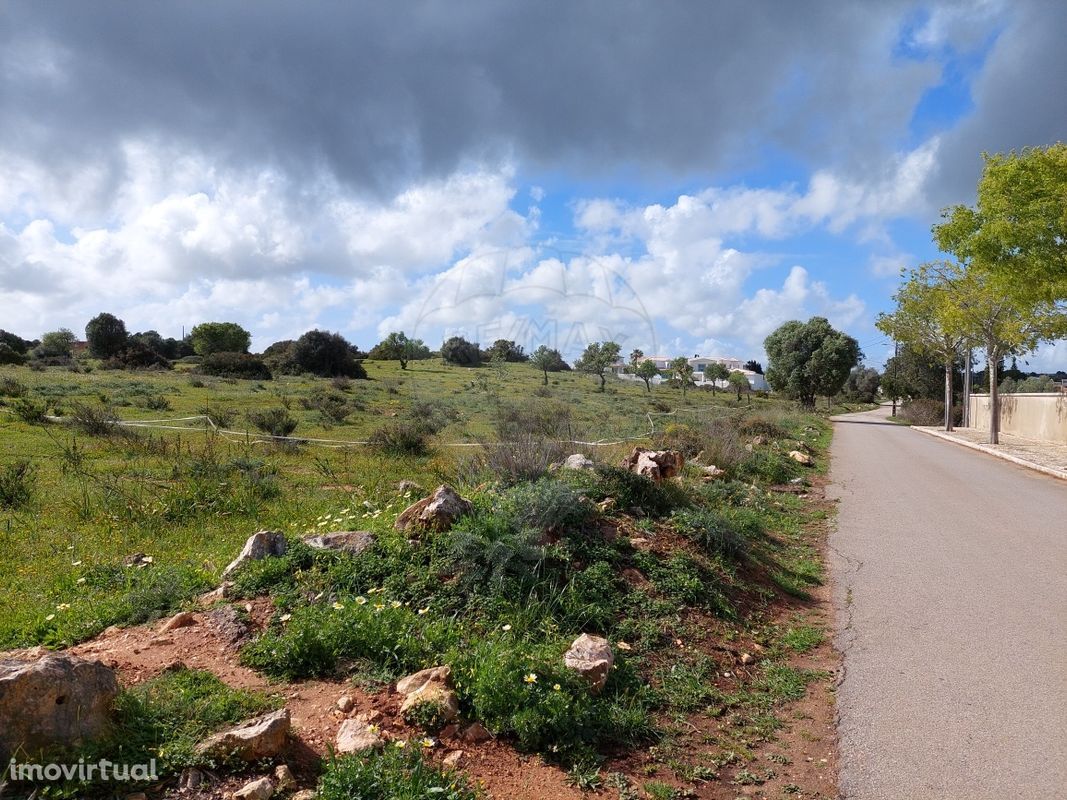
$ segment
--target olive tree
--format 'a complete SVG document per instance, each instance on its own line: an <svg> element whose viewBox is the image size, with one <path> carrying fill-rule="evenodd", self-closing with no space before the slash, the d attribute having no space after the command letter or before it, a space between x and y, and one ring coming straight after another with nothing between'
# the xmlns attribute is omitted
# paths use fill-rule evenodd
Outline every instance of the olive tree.
<svg viewBox="0 0 1067 800"><path fill-rule="evenodd" d="M113 357L126 348L129 337L125 324L122 320L109 313L104 312L91 319L86 325L85 332L89 353L97 358L106 359Z"/></svg>
<svg viewBox="0 0 1067 800"><path fill-rule="evenodd" d="M788 397L796 399L806 408L813 408L817 394L825 394L829 399L841 390L852 368L858 364L862 356L858 342L852 337L833 328L824 317L812 317L808 322L792 321L786 322L768 336L764 343L768 358L766 377L772 388Z"/></svg>
<svg viewBox="0 0 1067 800"><path fill-rule="evenodd" d="M576 370L599 377L599 391L604 392L607 371L618 360L621 348L618 343L611 341L590 343L585 349L580 357L576 360L574 365Z"/></svg>

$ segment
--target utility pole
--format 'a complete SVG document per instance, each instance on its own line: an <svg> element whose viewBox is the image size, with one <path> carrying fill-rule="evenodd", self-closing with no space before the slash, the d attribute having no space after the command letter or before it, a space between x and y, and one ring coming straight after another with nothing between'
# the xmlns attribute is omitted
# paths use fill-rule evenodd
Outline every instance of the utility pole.
<svg viewBox="0 0 1067 800"><path fill-rule="evenodd" d="M892 416L895 417L897 413L897 398L894 396L892 399ZM899 356L899 342L895 341L894 344L894 357Z"/></svg>

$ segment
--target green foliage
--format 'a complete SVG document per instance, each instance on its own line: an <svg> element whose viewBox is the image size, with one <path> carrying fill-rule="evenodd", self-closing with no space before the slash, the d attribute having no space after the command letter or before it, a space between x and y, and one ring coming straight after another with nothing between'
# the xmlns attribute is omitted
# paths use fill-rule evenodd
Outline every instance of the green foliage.
<svg viewBox="0 0 1067 800"><path fill-rule="evenodd" d="M1025 305L1067 299L1067 203L1067 144L1057 143L1044 148L1037 147L984 156L985 164L977 189L977 205L973 208L960 205L944 211L944 223L934 227L934 238L940 249L992 276L998 293L1011 296Z"/></svg>
<svg viewBox="0 0 1067 800"><path fill-rule="evenodd" d="M451 771L441 769L425 761L418 751L417 742L404 748L389 746L382 752L373 752L331 759L327 764L316 794L317 800L424 800L429 797L438 800L477 800L479 794L468 785L464 778Z"/></svg>
<svg viewBox="0 0 1067 800"><path fill-rule="evenodd" d="M884 396L900 400L908 400L921 398L934 399L943 397L944 383L944 370L942 365L938 364L914 349L905 345L893 356L888 359L880 384Z"/></svg>
<svg viewBox="0 0 1067 800"><path fill-rule="evenodd" d="M37 359L46 358L69 358L72 354L73 346L76 341L76 337L70 329L62 328L56 331L46 333L42 335L40 345L33 350L33 357Z"/></svg>
<svg viewBox="0 0 1067 800"><path fill-rule="evenodd" d="M402 332L392 332L384 339L372 348L368 355L370 360L394 360L399 362L402 369L407 369L408 361L428 359L431 354L429 349L421 339L410 339Z"/></svg>
<svg viewBox="0 0 1067 800"><path fill-rule="evenodd" d="M370 434L369 439L370 446L380 452L392 455L404 455L423 456L430 451L429 430L425 423L415 420L397 420L385 424L377 428Z"/></svg>
<svg viewBox="0 0 1067 800"><path fill-rule="evenodd" d="M23 365L26 361L26 357L22 354L18 352L5 342L0 341L0 365Z"/></svg>
<svg viewBox="0 0 1067 800"><path fill-rule="evenodd" d="M531 355L529 359L530 365L542 371L544 385L548 385L548 373L564 371L570 369L569 365L563 360L562 356L558 350L547 347L547 345L540 345Z"/></svg>
<svg viewBox="0 0 1067 800"><path fill-rule="evenodd" d="M102 366L106 369L171 369L172 365L164 356L139 340L129 339L124 346L103 362Z"/></svg>
<svg viewBox="0 0 1067 800"><path fill-rule="evenodd" d="M251 343L251 336L248 331L236 323L228 322L208 322L195 325L189 334L191 344L196 354L203 357L216 353L226 352L235 353L246 353Z"/></svg>
<svg viewBox="0 0 1067 800"><path fill-rule="evenodd" d="M813 407L818 394L832 396L838 393L846 381L850 371L860 361L862 354L855 339L834 329L825 318L813 317L806 323L792 321L785 323L768 336L764 343L769 361L766 376L769 383L775 390L798 400L806 407Z"/></svg>
<svg viewBox="0 0 1067 800"><path fill-rule="evenodd" d="M652 360L641 360L634 369L634 373L637 377L641 378L645 385L647 391L651 392L651 380L659 374L659 369Z"/></svg>
<svg viewBox="0 0 1067 800"><path fill-rule="evenodd" d="M317 330L312 330L302 335L292 346L290 353L291 361L297 370L323 377L334 377L341 376L354 379L363 379L367 377L366 372L357 357L357 350L340 334Z"/></svg>
<svg viewBox="0 0 1067 800"><path fill-rule="evenodd" d="M272 372L259 357L246 353L222 351L209 354L203 358L196 371L201 374L219 377L250 380L272 380Z"/></svg>
<svg viewBox="0 0 1067 800"><path fill-rule="evenodd" d="M298 421L291 416L285 408L276 407L260 411L252 411L247 413L246 418L255 428L265 434L276 437L287 437L291 435L298 425Z"/></svg>
<svg viewBox="0 0 1067 800"><path fill-rule="evenodd" d="M498 360L513 363L524 362L528 361L530 357L524 353L523 347L512 340L498 339L485 351L484 357L489 360Z"/></svg>
<svg viewBox="0 0 1067 800"><path fill-rule="evenodd" d="M0 377L0 397L17 398L26 396L28 393L28 388L22 383L16 379L6 376Z"/></svg>
<svg viewBox="0 0 1067 800"><path fill-rule="evenodd" d="M580 489L592 500L598 502L612 497L619 509L634 510L645 516L658 517L669 513L675 505L685 505L684 497L676 492L676 487L666 484L657 484L646 477L637 475L621 468L605 465L597 465L595 470L575 470L562 477Z"/></svg>
<svg viewBox="0 0 1067 800"><path fill-rule="evenodd" d="M672 382L681 387L684 397L687 391L694 383L694 368L684 356L673 359L670 363L669 367Z"/></svg>
<svg viewBox="0 0 1067 800"><path fill-rule="evenodd" d="M33 425L44 425L47 421L47 405L42 401L26 397L18 397L11 405L11 409L18 418L24 422Z"/></svg>
<svg viewBox="0 0 1067 800"><path fill-rule="evenodd" d="M709 508L679 510L671 517L676 530L697 544L708 554L735 559L742 559L749 550L749 542L741 528L734 520L721 511Z"/></svg>
<svg viewBox="0 0 1067 800"><path fill-rule="evenodd" d="M781 451L761 448L749 453L735 465L732 471L734 477L741 480L750 481L757 481L767 484L783 484L801 474L802 468L785 453Z"/></svg>
<svg viewBox="0 0 1067 800"><path fill-rule="evenodd" d="M454 336L444 341L441 347L441 355L444 362L466 367L475 367L481 365L481 352L477 344L472 343L459 336Z"/></svg>
<svg viewBox="0 0 1067 800"><path fill-rule="evenodd" d="M606 372L619 358L621 348L618 343L611 341L595 342L588 344L581 356L575 362L574 367L577 371L596 376L599 380L600 391L604 390Z"/></svg>
<svg viewBox="0 0 1067 800"><path fill-rule="evenodd" d="M824 640L824 632L818 627L807 625L803 625L788 629L783 635L780 642L786 647L800 653L807 652L819 646Z"/></svg>
<svg viewBox="0 0 1067 800"><path fill-rule="evenodd" d="M843 389L844 398L849 402L866 403L873 403L877 401L881 376L875 368L858 366L851 371Z"/></svg>
<svg viewBox="0 0 1067 800"><path fill-rule="evenodd" d="M110 313L105 312L98 315L90 320L86 326L85 331L89 352L94 356L101 359L109 359L127 347L128 334L124 322Z"/></svg>
<svg viewBox="0 0 1067 800"><path fill-rule="evenodd" d="M504 492L497 507L499 513L511 524L519 528L528 528L544 533L562 533L579 529L593 519L597 512L594 506L570 485L554 478L542 478L536 481L520 483Z"/></svg>
<svg viewBox="0 0 1067 800"><path fill-rule="evenodd" d="M0 508L17 510L26 507L30 502L34 493L36 470L32 463L27 459L19 459L11 463L0 466Z"/></svg>
<svg viewBox="0 0 1067 800"><path fill-rule="evenodd" d="M17 354L21 355L25 355L34 343L24 339L13 333L0 329L0 344L4 344Z"/></svg>

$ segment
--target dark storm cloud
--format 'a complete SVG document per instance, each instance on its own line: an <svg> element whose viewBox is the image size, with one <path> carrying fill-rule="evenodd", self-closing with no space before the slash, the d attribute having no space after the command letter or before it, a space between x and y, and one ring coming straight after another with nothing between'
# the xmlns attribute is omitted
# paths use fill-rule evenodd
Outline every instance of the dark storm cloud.
<svg viewBox="0 0 1067 800"><path fill-rule="evenodd" d="M447 173L466 161L516 157L534 165L595 174L622 166L648 173L688 174L753 165L762 145L775 145L804 160L845 161L883 148L901 137L917 98L937 73L932 65L892 61L890 54L909 3L793 2L501 2L468 0L461 2L361 3L292 2L6 3L0 14L5 59L0 136L8 149L39 154L58 167L65 161L107 163L122 138L161 139L203 150L228 163L272 163L304 176L322 167L353 187L393 188L416 176Z"/></svg>

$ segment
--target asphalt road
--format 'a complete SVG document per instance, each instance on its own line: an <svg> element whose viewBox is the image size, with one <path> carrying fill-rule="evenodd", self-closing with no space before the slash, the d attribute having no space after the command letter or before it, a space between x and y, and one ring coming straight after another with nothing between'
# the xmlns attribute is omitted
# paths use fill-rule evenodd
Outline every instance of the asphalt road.
<svg viewBox="0 0 1067 800"><path fill-rule="evenodd" d="M885 421L888 409L837 418L832 449L832 495L840 500L837 528L830 538L839 646L845 656L838 696L841 797L847 800L982 800L1067 798L1067 483Z"/></svg>

